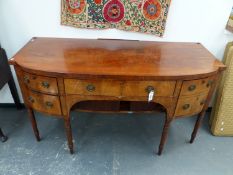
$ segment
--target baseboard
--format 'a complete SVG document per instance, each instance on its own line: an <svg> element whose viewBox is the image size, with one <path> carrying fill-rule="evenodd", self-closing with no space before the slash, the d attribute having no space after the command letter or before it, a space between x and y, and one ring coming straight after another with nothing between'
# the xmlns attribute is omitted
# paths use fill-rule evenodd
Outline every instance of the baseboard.
<svg viewBox="0 0 233 175"><path fill-rule="evenodd" d="M0 103L0 108L16 108L16 107L15 103ZM24 103L21 103L21 107L24 108L25 108L25 107Z"/></svg>

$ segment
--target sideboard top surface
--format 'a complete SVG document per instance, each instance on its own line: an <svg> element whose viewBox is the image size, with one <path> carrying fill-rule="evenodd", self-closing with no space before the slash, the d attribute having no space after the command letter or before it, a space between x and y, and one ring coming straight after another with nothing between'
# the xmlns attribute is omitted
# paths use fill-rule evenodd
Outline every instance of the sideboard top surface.
<svg viewBox="0 0 233 175"><path fill-rule="evenodd" d="M42 73L46 73L79 76L85 75L113 77L115 76L138 77L157 77L171 79L181 78L185 79L192 78L196 78L217 73L217 71L225 69L225 66L219 61L206 49L200 43L182 43L139 41L117 40L104 40L82 39L42 38L32 38L14 57L12 62L28 70L38 71Z"/></svg>

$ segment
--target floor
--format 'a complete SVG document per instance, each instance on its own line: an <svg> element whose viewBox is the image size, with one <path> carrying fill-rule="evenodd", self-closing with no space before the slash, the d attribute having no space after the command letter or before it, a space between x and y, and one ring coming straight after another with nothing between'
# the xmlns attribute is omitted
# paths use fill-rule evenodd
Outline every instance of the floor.
<svg viewBox="0 0 233 175"><path fill-rule="evenodd" d="M75 175L156 175L228 175L233 175L233 139L229 137L215 137L210 134L208 127L207 117L193 145L188 143L192 130L195 121L195 117L183 119L179 119L173 122L170 129L168 141L162 156L155 155L159 143L164 115L160 113L152 114L105 114L72 112L72 121L73 135L75 143L75 154L70 156L66 143L66 139L64 131L63 120L50 117L46 117L36 112L36 116L42 140L38 143L35 139L25 110L18 111L13 108L0 108L0 125L5 133L10 138L6 143L0 143L0 175Z"/></svg>

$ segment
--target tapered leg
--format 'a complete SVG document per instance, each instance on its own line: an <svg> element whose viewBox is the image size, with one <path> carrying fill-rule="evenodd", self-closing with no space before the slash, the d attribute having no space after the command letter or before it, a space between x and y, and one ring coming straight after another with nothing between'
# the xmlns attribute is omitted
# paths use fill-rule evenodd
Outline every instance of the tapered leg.
<svg viewBox="0 0 233 175"><path fill-rule="evenodd" d="M204 117L205 113L204 111L200 113L197 118L194 129L191 136L190 143L193 143L194 140L198 131L198 129L199 129Z"/></svg>
<svg viewBox="0 0 233 175"><path fill-rule="evenodd" d="M36 137L37 141L40 141L39 131L38 130L36 121L33 110L30 108L28 108L28 113L31 123L34 133L35 137Z"/></svg>
<svg viewBox="0 0 233 175"><path fill-rule="evenodd" d="M10 90L16 106L18 110L19 109L22 109L22 106L20 102L16 87L15 83L12 76L11 77L8 83Z"/></svg>
<svg viewBox="0 0 233 175"><path fill-rule="evenodd" d="M73 146L72 131L70 122L70 118L66 119L68 118L64 119L65 127L65 129L67 137L68 145L70 150L70 154L73 154Z"/></svg>
<svg viewBox="0 0 233 175"><path fill-rule="evenodd" d="M158 155L161 155L165 144L167 139L169 127L172 120L167 118L166 118L162 134L160 143L159 148Z"/></svg>
<svg viewBox="0 0 233 175"><path fill-rule="evenodd" d="M2 142L5 142L8 138L8 137L4 135L0 127L0 138Z"/></svg>

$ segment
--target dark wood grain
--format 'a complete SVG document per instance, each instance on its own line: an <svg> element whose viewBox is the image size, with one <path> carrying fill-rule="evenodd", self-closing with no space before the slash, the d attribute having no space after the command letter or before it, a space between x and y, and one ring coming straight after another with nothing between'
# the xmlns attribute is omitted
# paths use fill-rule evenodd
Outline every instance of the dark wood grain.
<svg viewBox="0 0 233 175"><path fill-rule="evenodd" d="M36 136L37 141L40 141L40 137L39 132L37 127L37 123L35 118L33 110L30 108L28 108L28 115L32 125L32 128L34 132L35 138Z"/></svg>
<svg viewBox="0 0 233 175"><path fill-rule="evenodd" d="M159 147L158 154L159 155L161 155L165 144L168 136L168 133L170 124L172 121L168 115L165 120L165 121L162 134Z"/></svg>
<svg viewBox="0 0 233 175"><path fill-rule="evenodd" d="M223 69L226 67L219 61L199 43L172 43L166 42L132 41L103 40L73 39L45 38L34 38L14 56L15 65L16 64L30 71L36 71L48 75L48 74L53 75L63 74L69 77L74 76L84 77L115 78L119 79L126 78L133 79L137 78L146 79L194 79L200 77L204 77L215 74L219 69Z"/></svg>
<svg viewBox="0 0 233 175"><path fill-rule="evenodd" d="M68 144L69 148L71 154L73 154L74 150L73 152L73 142L72 131L70 122L70 118L68 117L67 116L64 120L65 129L67 137Z"/></svg>
<svg viewBox="0 0 233 175"><path fill-rule="evenodd" d="M198 130L216 86L217 78L226 67L211 54L200 43L177 43L134 41L67 39L48 38L33 38L28 44L19 51L9 63L14 65L26 107L28 108L29 115L36 139L40 139L33 110L58 117L64 118L65 129L70 153L74 151L73 146L70 111L77 109L82 111L115 112L149 112L159 110L166 113L166 117L159 147L158 154L161 155L168 137L168 130L173 120L179 117L187 117L195 114L199 114L190 142L193 142ZM148 103L148 96L153 89L154 93L152 101ZM29 84L27 81L27 76L29 79ZM26 84L24 78L26 75Z"/></svg>

